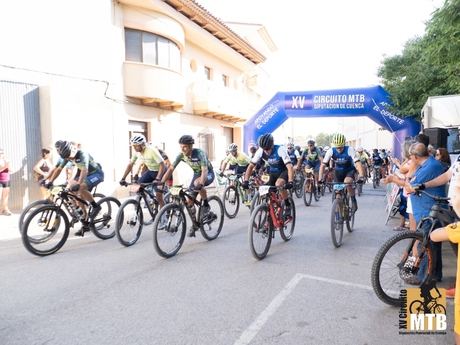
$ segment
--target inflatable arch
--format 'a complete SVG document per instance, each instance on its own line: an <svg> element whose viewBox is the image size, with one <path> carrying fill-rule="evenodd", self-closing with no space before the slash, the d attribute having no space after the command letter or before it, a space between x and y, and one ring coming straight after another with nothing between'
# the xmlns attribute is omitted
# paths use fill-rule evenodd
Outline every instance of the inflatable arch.
<svg viewBox="0 0 460 345"><path fill-rule="evenodd" d="M255 142L260 135L269 132L271 133L289 118L312 117L351 117L366 116L390 132L394 133L393 146L393 154L400 156L401 144L406 137L418 134L420 130L420 123L409 116L402 119L390 113L386 108L390 101L388 93L380 86L366 88L294 92L279 92L257 113L244 124L244 147L248 147L249 143Z"/></svg>

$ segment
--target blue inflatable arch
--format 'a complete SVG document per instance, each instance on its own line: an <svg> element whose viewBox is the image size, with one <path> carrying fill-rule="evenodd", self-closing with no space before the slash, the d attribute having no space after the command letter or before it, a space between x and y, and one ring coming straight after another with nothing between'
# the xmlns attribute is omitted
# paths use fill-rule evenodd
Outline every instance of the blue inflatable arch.
<svg viewBox="0 0 460 345"><path fill-rule="evenodd" d="M395 134L393 141L393 151L395 155L400 155L401 144L406 137L418 134L420 130L420 123L412 118L408 117L402 119L392 114L387 110L390 100L388 93L380 86L366 88L293 92L279 92L257 113L244 124L244 147L248 147L251 142L256 142L260 134L271 133L289 118L318 117L350 117L367 116L382 127Z"/></svg>

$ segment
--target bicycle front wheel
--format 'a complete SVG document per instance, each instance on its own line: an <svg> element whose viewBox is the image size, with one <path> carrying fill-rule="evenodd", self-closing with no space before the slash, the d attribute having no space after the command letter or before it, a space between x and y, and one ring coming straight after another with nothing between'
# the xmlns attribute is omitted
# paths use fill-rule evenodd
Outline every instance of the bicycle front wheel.
<svg viewBox="0 0 460 345"><path fill-rule="evenodd" d="M349 206L353 204L352 203L351 197L348 197L348 205L346 204L345 203L344 208L347 208L346 221L346 226L349 233L353 232L355 219L355 211L353 211L351 206Z"/></svg>
<svg viewBox="0 0 460 345"><path fill-rule="evenodd" d="M42 199L44 200L38 200L31 203L24 208L19 218L18 224L20 233L22 233L22 228L25 220L32 212L34 210L44 205L54 205L52 204L54 203L47 199Z"/></svg>
<svg viewBox="0 0 460 345"><path fill-rule="evenodd" d="M219 197L215 196L208 197L208 201L210 208L209 212L206 214L203 213L203 207L200 208L198 216L200 220L200 231L203 237L209 241L216 239L219 235L222 229L224 221L224 208L222 202Z"/></svg>
<svg viewBox="0 0 460 345"><path fill-rule="evenodd" d="M313 194L313 184L310 178L306 178L303 187L304 190L303 195L303 199L305 206L310 206L312 200Z"/></svg>
<svg viewBox="0 0 460 345"><path fill-rule="evenodd" d="M140 237L143 227L143 211L140 205L137 200L133 199L127 199L121 206L117 214L115 230L116 235L120 243L125 246L130 246L136 243Z"/></svg>
<svg viewBox="0 0 460 345"><path fill-rule="evenodd" d="M342 245L343 235L343 225L344 221L343 219L343 215L341 211L343 202L341 199L335 199L332 204L331 217L331 237L333 245L337 248Z"/></svg>
<svg viewBox="0 0 460 345"><path fill-rule="evenodd" d="M69 222L65 212L54 205L46 205L32 211L30 215L27 217L23 226L22 237L22 241L26 249L31 253L38 256L46 256L56 252L63 246L67 239L69 234Z"/></svg>
<svg viewBox="0 0 460 345"><path fill-rule="evenodd" d="M101 208L99 212L94 216L90 218L90 228L94 235L99 238L104 240L109 239L115 236L116 220L119 209L121 204L119 200L113 197L105 197L96 202Z"/></svg>
<svg viewBox="0 0 460 345"><path fill-rule="evenodd" d="M424 259L427 264L426 272L432 271L432 252L429 246L427 248L420 246L423 240L423 236L420 232L405 231L395 235L386 241L379 250L372 265L371 278L373 288L378 298L387 304L395 306L400 306L400 299L399 295L401 290L412 286L406 282L409 278L413 278L418 271L418 267L415 267L414 262L422 262ZM426 273L421 281L425 280L427 273ZM413 284L415 279L411 279Z"/></svg>
<svg viewBox="0 0 460 345"><path fill-rule="evenodd" d="M250 213L252 213L256 207L260 205L261 203L261 199L260 195L258 191L256 191L251 201L250 208Z"/></svg>
<svg viewBox="0 0 460 345"><path fill-rule="evenodd" d="M273 226L270 217L268 206L263 204L256 207L252 213L250 218L249 225L249 237L250 249L252 254L256 259L260 260L264 258L267 254L269 250L271 243L272 238Z"/></svg>
<svg viewBox="0 0 460 345"><path fill-rule="evenodd" d="M175 255L180 249L184 241L186 232L186 220L185 215L181 207L173 202L163 207L158 214L153 224L153 244L156 252L161 256L165 258L169 258Z"/></svg>
<svg viewBox="0 0 460 345"><path fill-rule="evenodd" d="M239 211L240 203L238 190L235 186L231 185L226 188L224 192L223 199L224 211L226 216L231 219L235 217Z"/></svg>

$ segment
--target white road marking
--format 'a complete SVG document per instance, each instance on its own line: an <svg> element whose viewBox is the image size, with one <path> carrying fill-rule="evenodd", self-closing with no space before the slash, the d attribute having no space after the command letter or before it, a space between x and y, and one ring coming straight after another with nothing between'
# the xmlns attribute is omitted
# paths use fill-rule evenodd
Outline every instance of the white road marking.
<svg viewBox="0 0 460 345"><path fill-rule="evenodd" d="M303 278L339 285L373 291L373 288L370 286L338 280L316 276L305 274L297 273L286 285L283 289L259 315L251 325L243 332L238 340L233 345L248 345L261 329L268 320L279 308L285 300Z"/></svg>

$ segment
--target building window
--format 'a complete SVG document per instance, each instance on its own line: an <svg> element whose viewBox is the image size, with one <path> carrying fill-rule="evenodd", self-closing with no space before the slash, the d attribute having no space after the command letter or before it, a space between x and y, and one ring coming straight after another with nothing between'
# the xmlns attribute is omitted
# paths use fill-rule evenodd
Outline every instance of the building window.
<svg viewBox="0 0 460 345"><path fill-rule="evenodd" d="M229 87L229 78L228 76L223 74L222 77L222 82L224 87Z"/></svg>
<svg viewBox="0 0 460 345"><path fill-rule="evenodd" d="M211 72L212 72L210 67L206 66L204 66L204 73L207 80L211 80L212 77Z"/></svg>
<svg viewBox="0 0 460 345"><path fill-rule="evenodd" d="M143 31L125 28L125 57L126 61L132 61L164 67L180 72L181 57L179 47L172 41L164 37L158 35Z"/></svg>
<svg viewBox="0 0 460 345"><path fill-rule="evenodd" d="M198 136L198 147L204 151L207 155L208 159L211 161L215 159L214 144L214 137L212 133L199 133Z"/></svg>

